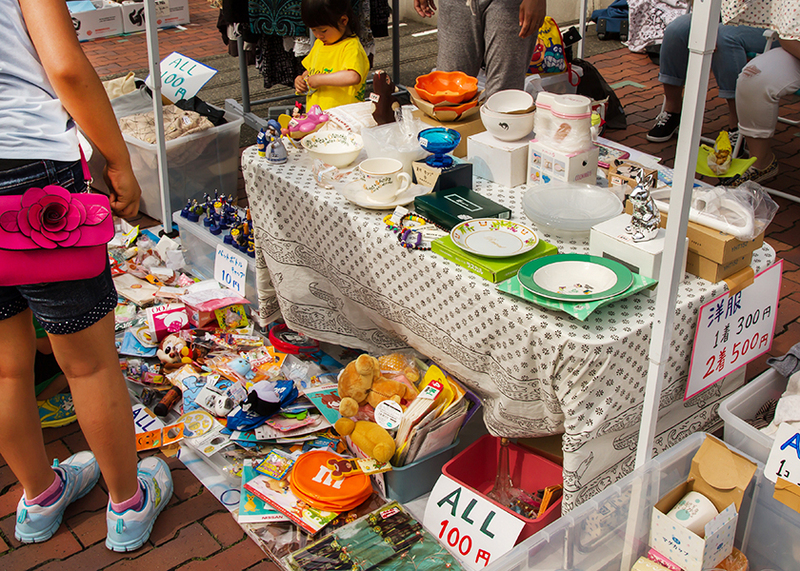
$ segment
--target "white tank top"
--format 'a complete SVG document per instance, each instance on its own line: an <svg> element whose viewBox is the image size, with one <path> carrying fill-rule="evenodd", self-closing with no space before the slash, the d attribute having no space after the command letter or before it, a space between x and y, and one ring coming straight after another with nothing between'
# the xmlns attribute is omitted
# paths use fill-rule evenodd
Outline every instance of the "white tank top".
<svg viewBox="0 0 800 571"><path fill-rule="evenodd" d="M58 99L47 77L30 38L17 0L0 0L0 13L4 15L0 35L0 159L46 159L64 161L73 161L80 159L76 126Z"/></svg>

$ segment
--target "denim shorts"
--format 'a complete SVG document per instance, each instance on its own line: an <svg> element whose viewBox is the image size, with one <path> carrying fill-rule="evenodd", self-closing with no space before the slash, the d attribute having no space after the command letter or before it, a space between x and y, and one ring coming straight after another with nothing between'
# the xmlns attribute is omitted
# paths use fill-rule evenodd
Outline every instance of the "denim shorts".
<svg viewBox="0 0 800 571"><path fill-rule="evenodd" d="M117 295L108 265L98 277L81 280L14 286L0 286L0 320L10 318L29 307L46 331L53 334L68 334L83 330L97 322L116 307ZM59 185L73 192L83 192L86 188L81 161L69 162L38 160L25 165L0 171L0 194L7 195L23 194L30 187L43 187L50 184Z"/></svg>

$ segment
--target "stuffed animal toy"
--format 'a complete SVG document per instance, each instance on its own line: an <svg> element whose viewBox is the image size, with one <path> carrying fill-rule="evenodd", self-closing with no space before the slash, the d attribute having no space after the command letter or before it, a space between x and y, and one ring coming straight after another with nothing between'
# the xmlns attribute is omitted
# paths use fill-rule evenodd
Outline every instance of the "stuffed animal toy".
<svg viewBox="0 0 800 571"><path fill-rule="evenodd" d="M392 97L396 87L388 74L381 70L375 70L373 77L373 95L369 96L373 103L373 111L372 116L378 125L382 125L395 122L395 117L394 110L400 108L399 103Z"/></svg>
<svg viewBox="0 0 800 571"><path fill-rule="evenodd" d="M355 360L350 362L341 372L338 379L338 395L342 397L339 407L340 414L344 417L350 417L356 415L360 406L367 403L374 407L381 402L390 399L400 403L406 394L407 388L404 384L382 377L380 371L380 367L377 359L366 354L362 354Z"/></svg>
<svg viewBox="0 0 800 571"><path fill-rule="evenodd" d="M365 421L354 421L349 418L341 418L335 423L334 427L341 436L349 436L354 444L362 451L369 456L380 462L388 462L395 453L395 441L386 430L373 422Z"/></svg>
<svg viewBox="0 0 800 571"><path fill-rule="evenodd" d="M156 355L163 364L170 365L192 362L193 354L192 350L184 339L177 334L170 334L163 339L160 343Z"/></svg>

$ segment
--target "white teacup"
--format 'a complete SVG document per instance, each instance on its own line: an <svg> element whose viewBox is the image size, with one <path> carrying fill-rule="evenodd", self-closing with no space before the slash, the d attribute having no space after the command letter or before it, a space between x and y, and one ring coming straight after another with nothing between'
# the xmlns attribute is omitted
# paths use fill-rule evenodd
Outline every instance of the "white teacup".
<svg viewBox="0 0 800 571"><path fill-rule="evenodd" d="M371 158L363 161L358 167L364 180L364 190L371 201L380 204L392 202L396 197L409 188L411 181L410 175L403 171L403 162L393 158Z"/></svg>

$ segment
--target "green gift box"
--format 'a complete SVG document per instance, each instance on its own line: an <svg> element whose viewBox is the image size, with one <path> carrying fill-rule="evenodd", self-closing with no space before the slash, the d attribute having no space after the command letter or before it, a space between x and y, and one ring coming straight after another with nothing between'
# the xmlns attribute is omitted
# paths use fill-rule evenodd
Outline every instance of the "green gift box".
<svg viewBox="0 0 800 571"><path fill-rule="evenodd" d="M433 241L431 247L432 251L494 283L501 282L516 274L524 264L534 259L558 253L556 246L540 239L537 245L530 251L510 257L500 258L491 258L478 256L467 252L454 244L449 235Z"/></svg>

